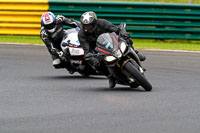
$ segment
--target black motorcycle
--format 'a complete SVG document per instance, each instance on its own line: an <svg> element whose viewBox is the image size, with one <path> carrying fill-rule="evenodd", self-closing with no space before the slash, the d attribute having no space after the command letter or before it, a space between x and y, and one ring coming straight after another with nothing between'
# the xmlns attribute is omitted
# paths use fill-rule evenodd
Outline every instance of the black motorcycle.
<svg viewBox="0 0 200 133"><path fill-rule="evenodd" d="M135 87L142 86L145 90L146 91L150 91L152 90L152 86L145 77L144 73L144 69L142 67L138 56L131 46L128 45L125 40L114 33L104 33L99 36L97 40L97 45L96 49L101 59L108 69L116 81L116 83L124 85L128 85L132 88L137 88ZM120 28L125 28L125 23L120 24Z"/></svg>

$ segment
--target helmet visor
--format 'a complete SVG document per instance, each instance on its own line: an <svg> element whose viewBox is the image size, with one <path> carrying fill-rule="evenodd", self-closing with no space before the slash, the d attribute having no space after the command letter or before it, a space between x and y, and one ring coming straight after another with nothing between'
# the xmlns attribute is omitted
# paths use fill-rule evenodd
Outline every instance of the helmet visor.
<svg viewBox="0 0 200 133"><path fill-rule="evenodd" d="M47 30L51 30L51 29L55 28L55 22L52 23L47 25L44 25L44 26Z"/></svg>
<svg viewBox="0 0 200 133"><path fill-rule="evenodd" d="M91 30L93 26L91 25L83 25L83 29L86 31L90 31Z"/></svg>

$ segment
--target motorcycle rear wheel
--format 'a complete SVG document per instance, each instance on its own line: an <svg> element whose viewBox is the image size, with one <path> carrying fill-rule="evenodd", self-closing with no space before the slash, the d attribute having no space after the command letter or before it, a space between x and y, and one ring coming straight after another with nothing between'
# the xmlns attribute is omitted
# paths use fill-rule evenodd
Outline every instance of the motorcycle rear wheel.
<svg viewBox="0 0 200 133"><path fill-rule="evenodd" d="M136 67L130 62L129 62L124 66L127 71L128 72L136 79L145 90L146 91L151 91L152 90L152 86L147 80L144 76L145 75L142 75Z"/></svg>

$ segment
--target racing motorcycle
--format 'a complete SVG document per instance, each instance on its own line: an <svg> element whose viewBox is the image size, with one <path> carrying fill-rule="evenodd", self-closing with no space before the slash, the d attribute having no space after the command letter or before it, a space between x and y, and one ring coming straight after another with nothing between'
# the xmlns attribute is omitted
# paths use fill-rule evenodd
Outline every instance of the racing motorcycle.
<svg viewBox="0 0 200 133"><path fill-rule="evenodd" d="M128 85L132 88L137 88L135 87L142 86L145 90L146 91L150 91L152 90L152 86L146 78L144 74L145 70L146 69L143 69L138 56L131 46L128 45L124 39L117 35L113 32L114 33L105 33L100 35L97 40L97 45L96 50L98 51L98 55L106 66L112 75L115 79L116 83L124 85ZM124 28L125 30L126 25L125 23L121 23L119 27L120 27L120 29Z"/></svg>
<svg viewBox="0 0 200 133"><path fill-rule="evenodd" d="M98 74L95 69L92 68L84 59L84 51L82 47L79 42L78 37L78 31L81 30L77 27L78 28L74 28L66 30L65 29L66 34L62 41L60 45L62 50L62 52L60 53L58 53L62 61L63 61L71 65L73 69L74 72L79 72L81 75L86 76L92 75L96 75Z"/></svg>

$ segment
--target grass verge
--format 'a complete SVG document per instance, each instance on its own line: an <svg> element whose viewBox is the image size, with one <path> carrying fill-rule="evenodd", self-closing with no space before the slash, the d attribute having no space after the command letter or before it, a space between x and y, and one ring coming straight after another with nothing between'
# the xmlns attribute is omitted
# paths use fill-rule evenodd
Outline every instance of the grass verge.
<svg viewBox="0 0 200 133"><path fill-rule="evenodd" d="M183 50L196 51L200 51L200 41L184 40L166 40L158 41L154 39L133 39L134 43L134 47L137 49L161 49L178 50ZM40 38L39 36L20 36L4 35L0 35L0 43L17 43L34 44L44 44Z"/></svg>
<svg viewBox="0 0 200 133"><path fill-rule="evenodd" d="M134 47L137 49L160 49L177 50L181 50L196 51L200 51L200 41L184 40L168 40L158 41L154 39L134 39Z"/></svg>
<svg viewBox="0 0 200 133"><path fill-rule="evenodd" d="M40 36L24 36L10 35L0 35L0 43L18 43L33 44L43 44L43 42L40 38Z"/></svg>

